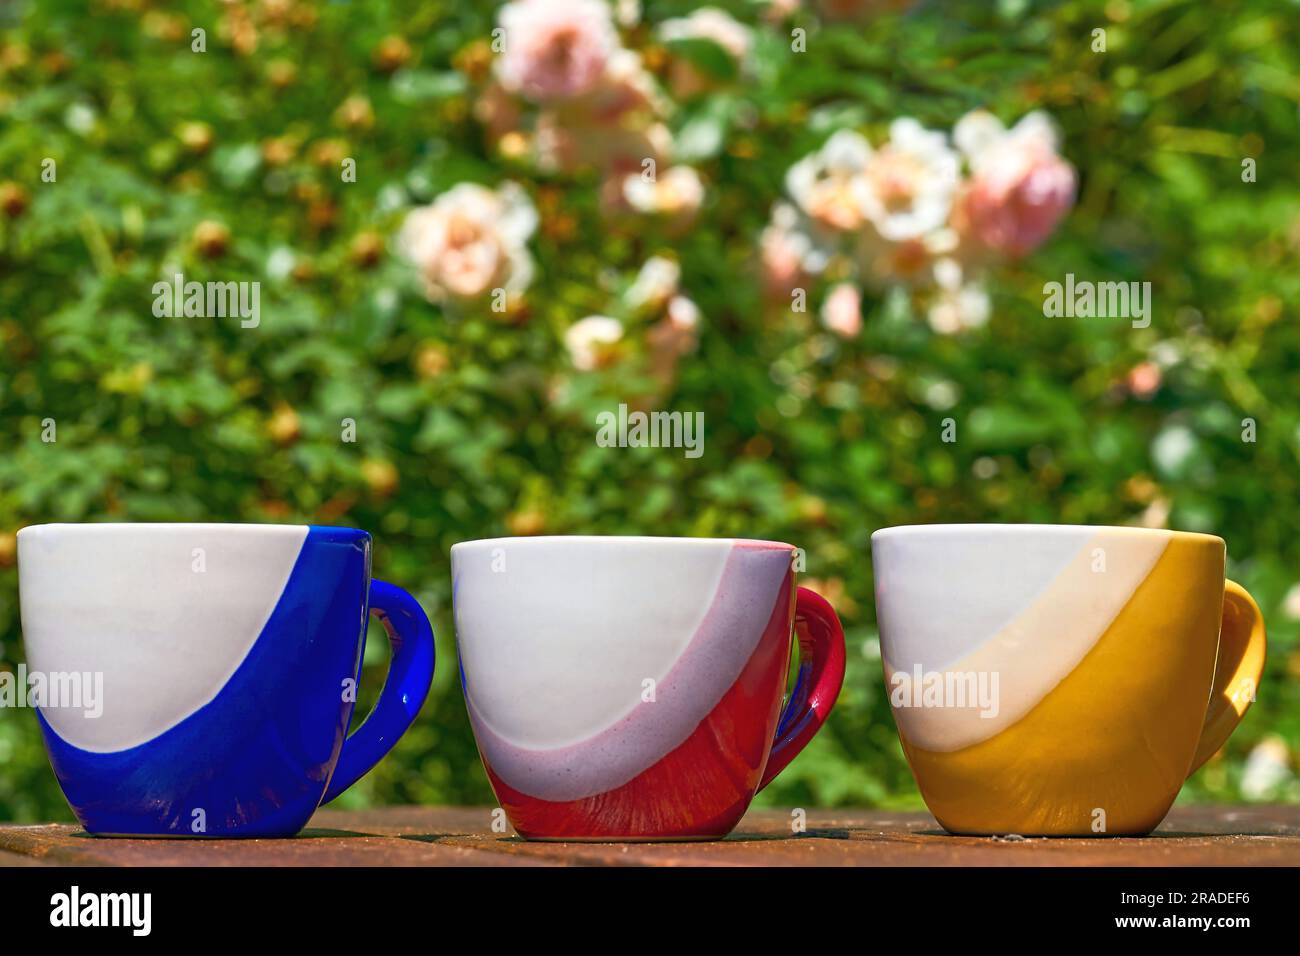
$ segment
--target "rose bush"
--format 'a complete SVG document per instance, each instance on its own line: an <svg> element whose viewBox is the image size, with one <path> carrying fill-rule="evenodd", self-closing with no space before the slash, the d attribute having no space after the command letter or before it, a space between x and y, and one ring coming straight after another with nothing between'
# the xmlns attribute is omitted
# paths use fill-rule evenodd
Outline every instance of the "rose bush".
<svg viewBox="0 0 1300 956"><path fill-rule="evenodd" d="M505 4L318 5L299 1L17 0L0 11L0 669L22 661L13 534L29 522L104 520L310 521L372 530L376 571L418 594L435 623L441 663L429 704L394 753L343 798L345 802L488 802L454 667L447 551L457 540L502 534L637 533L780 537L806 549L808 581L841 609L851 653L844 693L824 732L760 798L770 804L919 806L880 680L868 540L875 527L918 520L1137 523L1217 532L1229 540L1229 572L1259 597L1271 629L1267 679L1244 726L1184 791L1188 799L1296 799L1300 724L1300 517L1295 508L1299 459L1300 188L1286 163L1298 150L1294 10L1287 4L953 2L518 0ZM0 819L68 819L29 711L0 707ZM596 414L619 406L705 413L704 455L596 445ZM189 281L260 282L262 320L154 317L150 287L180 272ZM1151 321L1047 317L1044 286L1072 275L1085 280L1152 283ZM377 631L368 647L358 720L382 681L386 645Z"/></svg>

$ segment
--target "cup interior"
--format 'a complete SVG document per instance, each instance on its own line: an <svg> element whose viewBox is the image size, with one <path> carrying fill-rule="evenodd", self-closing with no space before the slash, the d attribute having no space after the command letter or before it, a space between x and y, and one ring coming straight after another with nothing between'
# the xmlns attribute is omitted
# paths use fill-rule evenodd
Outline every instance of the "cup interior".
<svg viewBox="0 0 1300 956"><path fill-rule="evenodd" d="M196 703L211 699L246 657L284 593L309 533L309 526L197 524L52 524L23 528L18 534L20 609L29 670L46 674L90 674L102 681L107 709L103 719L89 720L77 711L50 709L43 712L53 729L67 742L90 752L119 751L142 743L194 711ZM340 529L341 536L365 540L364 532Z"/></svg>

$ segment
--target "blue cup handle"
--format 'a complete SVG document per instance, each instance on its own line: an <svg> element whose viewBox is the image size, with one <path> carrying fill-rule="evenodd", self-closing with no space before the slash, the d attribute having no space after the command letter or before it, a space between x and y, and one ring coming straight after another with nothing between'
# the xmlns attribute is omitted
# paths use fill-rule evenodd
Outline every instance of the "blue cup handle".
<svg viewBox="0 0 1300 956"><path fill-rule="evenodd" d="M434 672L435 656L434 636L427 616L413 597L404 590L386 582L373 580L369 592L370 612L377 615L387 632L392 650L389 672L375 707L359 728L345 740L333 775L321 803L331 802L370 770L389 752L416 717L428 694Z"/></svg>

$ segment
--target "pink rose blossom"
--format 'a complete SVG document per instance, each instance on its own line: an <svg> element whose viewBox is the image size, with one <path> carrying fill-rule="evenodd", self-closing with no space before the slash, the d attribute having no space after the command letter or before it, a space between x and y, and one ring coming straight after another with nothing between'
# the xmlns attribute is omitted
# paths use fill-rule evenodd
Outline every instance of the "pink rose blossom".
<svg viewBox="0 0 1300 956"><path fill-rule="evenodd" d="M857 288L850 283L844 282L834 286L824 302L821 314L823 324L831 331L843 338L854 338L860 333L862 326L861 297Z"/></svg>
<svg viewBox="0 0 1300 956"><path fill-rule="evenodd" d="M1162 372L1160 366L1153 362L1147 361L1139 364L1131 369L1127 375L1126 383L1131 394L1140 399L1149 399L1159 390L1162 380Z"/></svg>
<svg viewBox="0 0 1300 956"><path fill-rule="evenodd" d="M1047 117L1040 113L1029 114L1008 132L989 113L975 112L960 120L954 136L970 162L972 177L960 201L955 224L987 248L1009 256L1022 257L1042 245L1074 203L1077 179L1073 167L1057 153L1055 133Z"/></svg>
<svg viewBox="0 0 1300 956"><path fill-rule="evenodd" d="M672 146L672 135L662 120L669 107L636 53L620 48L610 57L605 71L595 88L581 97L552 103L539 111L536 122L537 160L545 171L571 172L588 167L602 168L608 171L640 171L645 158L665 163Z"/></svg>
<svg viewBox="0 0 1300 956"><path fill-rule="evenodd" d="M590 92L600 81L609 58L619 47L619 39L610 17L610 11L604 0L515 0L501 8L498 22L505 32L503 54L498 62L499 77L504 87L537 102L568 99Z"/></svg>
<svg viewBox="0 0 1300 956"><path fill-rule="evenodd" d="M770 222L764 229L760 238L760 254L766 290L772 296L786 296L806 281L810 274L819 272L825 264L825 257L806 229L802 228L798 211L788 203L778 202L773 208Z"/></svg>

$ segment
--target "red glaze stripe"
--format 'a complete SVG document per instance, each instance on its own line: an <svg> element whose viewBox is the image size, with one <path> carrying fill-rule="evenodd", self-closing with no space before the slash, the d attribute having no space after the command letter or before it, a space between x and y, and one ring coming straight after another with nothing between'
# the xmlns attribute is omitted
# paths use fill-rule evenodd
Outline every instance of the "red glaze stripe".
<svg viewBox="0 0 1300 956"><path fill-rule="evenodd" d="M771 748L787 677L794 610L793 571L786 576L772 614L751 658L725 695L682 744L627 783L614 790L565 803L539 800L508 787L483 760L494 791L517 832L528 838L662 839L724 836L742 817L758 788Z"/></svg>

